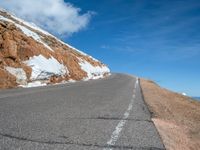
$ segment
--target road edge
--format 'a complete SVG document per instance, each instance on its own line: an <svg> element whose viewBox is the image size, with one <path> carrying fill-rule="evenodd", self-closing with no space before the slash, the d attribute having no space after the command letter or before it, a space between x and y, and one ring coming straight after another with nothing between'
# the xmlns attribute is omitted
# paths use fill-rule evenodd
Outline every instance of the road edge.
<svg viewBox="0 0 200 150"><path fill-rule="evenodd" d="M141 78L138 78L138 82L139 90L140 90L142 99L144 103L147 107L148 112L149 111L151 119L155 128L158 135L159 135L159 139L160 138L164 148L166 150L166 147L163 141L163 139L158 130L156 125L155 124L154 120L153 119L153 113L150 109L148 104L147 104L145 100L143 91L141 85L141 80L140 82Z"/></svg>

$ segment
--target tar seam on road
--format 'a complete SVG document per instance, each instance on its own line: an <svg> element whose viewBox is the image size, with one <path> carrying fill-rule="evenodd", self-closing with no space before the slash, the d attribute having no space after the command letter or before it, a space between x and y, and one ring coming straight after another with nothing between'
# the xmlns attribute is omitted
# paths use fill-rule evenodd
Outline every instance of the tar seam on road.
<svg viewBox="0 0 200 150"><path fill-rule="evenodd" d="M141 119L135 119L127 118L127 119L115 117L88 117L90 118L84 117L81 118L79 117L75 118L66 118L64 119L71 120L69 119L74 120L121 120L119 121L123 120L132 121L136 121L143 122L141 121L148 122L152 123L152 120L148 119L145 120Z"/></svg>
<svg viewBox="0 0 200 150"><path fill-rule="evenodd" d="M136 90L138 83L138 78L136 78L136 80L133 92L132 98L125 113L124 114L123 118L120 121L113 132L109 141L107 141L107 145L112 146L114 146L119 137L121 132L123 128L126 123L129 116L130 112L132 109L135 98ZM104 148L104 150L112 150L112 148Z"/></svg>

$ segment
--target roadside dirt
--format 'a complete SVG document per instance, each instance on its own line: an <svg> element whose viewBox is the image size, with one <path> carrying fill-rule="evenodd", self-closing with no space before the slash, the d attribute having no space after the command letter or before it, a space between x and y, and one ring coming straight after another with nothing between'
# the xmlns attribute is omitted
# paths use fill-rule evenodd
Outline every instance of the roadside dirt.
<svg viewBox="0 0 200 150"><path fill-rule="evenodd" d="M152 81L141 79L140 82L145 101L147 104L152 115L152 119L154 123L157 128L160 135L167 150L200 150L200 103L194 100L189 97L176 93L170 91L161 87Z"/></svg>

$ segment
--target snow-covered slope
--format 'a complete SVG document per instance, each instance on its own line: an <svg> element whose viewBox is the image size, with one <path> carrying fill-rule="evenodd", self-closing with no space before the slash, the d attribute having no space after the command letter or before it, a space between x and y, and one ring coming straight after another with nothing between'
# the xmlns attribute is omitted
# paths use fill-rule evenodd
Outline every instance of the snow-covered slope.
<svg viewBox="0 0 200 150"><path fill-rule="evenodd" d="M92 57L77 49L63 42L54 36L31 23L25 22L24 20L20 19L15 16L10 14L4 10L0 9L0 79L0 88L5 88L19 86L28 87L33 86L44 85L53 83L57 83L66 81L83 80L95 79L102 78L110 74L110 71L108 67Z"/></svg>

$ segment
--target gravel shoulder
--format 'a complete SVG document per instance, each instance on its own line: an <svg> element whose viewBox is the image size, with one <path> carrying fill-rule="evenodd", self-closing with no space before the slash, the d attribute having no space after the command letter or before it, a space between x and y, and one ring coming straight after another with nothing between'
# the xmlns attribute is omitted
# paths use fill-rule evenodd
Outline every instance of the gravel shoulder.
<svg viewBox="0 0 200 150"><path fill-rule="evenodd" d="M147 104L152 115L152 119L160 135L167 150L198 150L200 147L200 102L194 100L189 97L170 91L161 87L155 83L149 80L141 79L140 82L142 90L143 95L146 103Z"/></svg>

